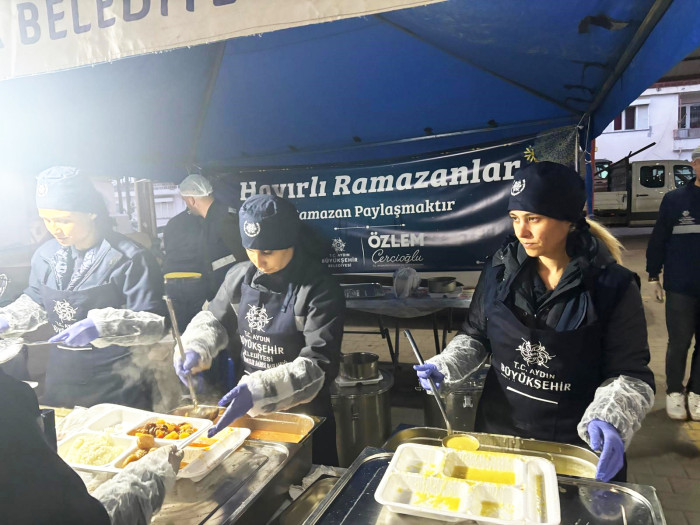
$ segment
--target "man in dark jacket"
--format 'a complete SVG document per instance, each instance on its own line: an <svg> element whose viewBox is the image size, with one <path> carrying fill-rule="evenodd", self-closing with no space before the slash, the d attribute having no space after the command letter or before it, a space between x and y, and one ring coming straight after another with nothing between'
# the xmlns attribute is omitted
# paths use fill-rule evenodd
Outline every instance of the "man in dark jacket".
<svg viewBox="0 0 700 525"><path fill-rule="evenodd" d="M202 247L203 241L203 218L193 215L187 210L171 218L165 227L163 234L163 244L165 255L163 266L163 273L167 275L173 273L197 273L203 276L197 279L180 279L170 280L166 285L166 290L173 303L178 326L182 331L194 316L201 310L205 301L213 297L210 293L209 285L206 279L207 267Z"/></svg>
<svg viewBox="0 0 700 525"><path fill-rule="evenodd" d="M98 488L92 497L78 474L69 467L49 445L44 436L37 399L30 387L0 371L0 398L7 401L0 413L0 425L6 430L0 450L0 521L17 525L65 524L78 525L129 525L150 523L151 517L161 506L166 493L173 486L182 455L174 446L131 464L119 474Z"/></svg>
<svg viewBox="0 0 700 525"><path fill-rule="evenodd" d="M40 414L36 397L29 386L9 377L0 371L0 392L4 400L13 400L5 405L0 415L0 423L4 429L13 429L5 434L0 452L2 471L0 478L0 514L4 523L42 523L109 524L110 520L104 507L95 499L89 495L81 479L49 446L45 440L39 426Z"/></svg>
<svg viewBox="0 0 700 525"><path fill-rule="evenodd" d="M654 283L656 299L662 302L666 298L666 323L669 337L666 358L667 393L666 410L669 417L678 420L687 420L689 410L691 419L700 422L700 275L696 270L700 256L700 146L693 151L691 164L696 174L695 180L665 195L660 206L659 215L647 247L647 269L649 282ZM685 376L687 355L693 336L695 336L695 345L691 365L690 376L687 386L687 410L683 381ZM663 267L664 272L663 289L658 277Z"/></svg>
<svg viewBox="0 0 700 525"><path fill-rule="evenodd" d="M184 179L178 187L190 214L202 218L203 254L205 265L205 276L208 283L208 299L213 299L224 279L228 270L236 263L248 260L246 252L241 243L241 238L238 225L237 211L214 199L213 188L208 180L200 175L194 174Z"/></svg>

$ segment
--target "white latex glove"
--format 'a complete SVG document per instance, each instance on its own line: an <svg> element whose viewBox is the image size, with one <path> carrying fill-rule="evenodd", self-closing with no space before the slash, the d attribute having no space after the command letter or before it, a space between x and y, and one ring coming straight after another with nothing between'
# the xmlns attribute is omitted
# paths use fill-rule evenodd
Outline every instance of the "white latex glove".
<svg viewBox="0 0 700 525"><path fill-rule="evenodd" d="M655 297L657 302L659 302L663 303L665 299L665 292L662 285L660 281L656 281L654 284L654 291Z"/></svg>
<svg viewBox="0 0 700 525"><path fill-rule="evenodd" d="M151 518L160 508L167 492L174 486L178 469L184 453L173 445L166 445L148 454L140 460L131 463L114 477L101 485L93 492L93 496L102 503L110 517L112 525L145 525L151 522Z"/></svg>

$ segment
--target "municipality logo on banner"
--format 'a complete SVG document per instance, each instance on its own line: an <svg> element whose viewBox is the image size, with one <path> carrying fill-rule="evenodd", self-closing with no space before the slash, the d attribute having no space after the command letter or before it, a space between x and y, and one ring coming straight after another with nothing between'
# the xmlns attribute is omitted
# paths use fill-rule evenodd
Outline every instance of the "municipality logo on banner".
<svg viewBox="0 0 700 525"><path fill-rule="evenodd" d="M345 242L343 242L343 240L339 238L335 238L332 242L332 247L336 254L337 253L342 253L345 249Z"/></svg>

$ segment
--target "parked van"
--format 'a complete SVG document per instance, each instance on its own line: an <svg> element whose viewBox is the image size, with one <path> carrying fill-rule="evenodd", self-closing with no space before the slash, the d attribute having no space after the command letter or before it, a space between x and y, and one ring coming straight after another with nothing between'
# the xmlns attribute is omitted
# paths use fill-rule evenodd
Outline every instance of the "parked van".
<svg viewBox="0 0 700 525"><path fill-rule="evenodd" d="M653 225L657 219L661 200L667 192L693 181L695 174L689 162L680 160L638 161L630 162L627 158L598 171L594 179L594 215L601 223L620 225Z"/></svg>

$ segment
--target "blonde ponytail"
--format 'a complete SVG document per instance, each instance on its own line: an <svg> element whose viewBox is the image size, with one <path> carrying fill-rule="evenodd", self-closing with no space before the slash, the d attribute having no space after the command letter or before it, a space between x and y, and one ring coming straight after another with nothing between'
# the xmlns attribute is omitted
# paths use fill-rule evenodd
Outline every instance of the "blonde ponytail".
<svg viewBox="0 0 700 525"><path fill-rule="evenodd" d="M601 224L591 219L587 218L585 219L589 226L591 234L604 244L612 256L618 264L622 264L622 252L624 248L620 241Z"/></svg>

